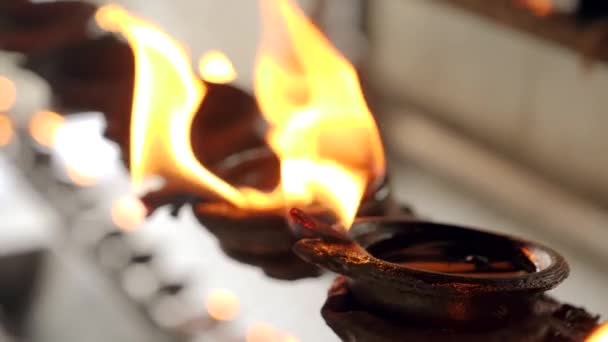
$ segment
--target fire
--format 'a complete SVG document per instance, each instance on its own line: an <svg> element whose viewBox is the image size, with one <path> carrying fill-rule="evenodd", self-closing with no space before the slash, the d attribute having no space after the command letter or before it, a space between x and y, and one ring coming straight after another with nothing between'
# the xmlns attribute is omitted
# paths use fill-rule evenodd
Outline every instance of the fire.
<svg viewBox="0 0 608 342"><path fill-rule="evenodd" d="M206 53L199 61L199 72L202 79L210 83L223 84L229 83L233 81L238 77L230 59L226 55L219 51L214 50Z"/></svg>
<svg viewBox="0 0 608 342"><path fill-rule="evenodd" d="M66 120L59 114L49 111L41 111L34 115L29 122L29 132L31 136L40 146L51 147L56 144L57 134L64 125Z"/></svg>
<svg viewBox="0 0 608 342"><path fill-rule="evenodd" d="M298 7L288 0L261 0L264 30L262 47L258 55L255 88L257 97L265 117L272 126L267 140L281 159L283 188L289 207L318 201L334 210L345 227L350 227L368 183L384 173L385 163L382 144L376 125L364 99L357 74L353 67L331 44ZM289 44L281 44L285 39L278 34L285 34Z"/></svg>
<svg viewBox="0 0 608 342"><path fill-rule="evenodd" d="M551 0L515 0L515 5L527 9L537 16L542 17L550 15L553 11L553 4Z"/></svg>
<svg viewBox="0 0 608 342"><path fill-rule="evenodd" d="M206 305L208 314L214 319L220 321L230 321L235 319L238 315L240 311L240 302L238 297L231 291L224 289L219 289L211 292L208 296Z"/></svg>
<svg viewBox="0 0 608 342"><path fill-rule="evenodd" d="M594 331L591 336L586 339L585 342L608 342L608 322L607 322L603 324L599 327L599 328Z"/></svg>
<svg viewBox="0 0 608 342"><path fill-rule="evenodd" d="M111 217L114 224L122 230L129 231L133 230L143 224L147 215L147 209L140 199L134 196L125 196L114 201L111 210Z"/></svg>
<svg viewBox="0 0 608 342"><path fill-rule="evenodd" d="M283 209L318 204L331 209L344 227L350 227L368 184L383 175L385 167L382 143L375 123L363 97L356 71L335 49L296 6L286 0L261 0L265 22L264 39L258 55L255 84L256 96L264 115L271 127L267 136L268 143L281 159L281 184L272 192L263 192L250 188L236 188L222 180L200 164L193 153L189 139L192 122L207 89L192 71L191 61L182 47L154 25L131 15L119 7L112 5L101 8L95 17L102 28L122 33L132 46L136 61L135 85L131 125L131 174L136 187L150 176L157 175L166 179L169 190L190 192L218 197L240 208L251 210ZM219 76L220 82L229 82L237 76L230 62L223 54L215 52L204 57L199 66L203 79ZM284 33L289 43L285 46L274 44L277 32ZM283 54L285 48L291 53Z"/></svg>

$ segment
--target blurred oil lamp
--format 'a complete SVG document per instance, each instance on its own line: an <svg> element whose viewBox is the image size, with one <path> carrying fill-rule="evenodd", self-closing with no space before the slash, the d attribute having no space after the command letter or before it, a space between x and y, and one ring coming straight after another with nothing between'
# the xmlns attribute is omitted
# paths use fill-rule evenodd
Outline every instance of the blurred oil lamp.
<svg viewBox="0 0 608 342"><path fill-rule="evenodd" d="M95 5L81 1L63 1L41 2L26 0L2 0L0 4L0 49L27 53L35 53L73 42L87 39L89 35L87 23L95 11Z"/></svg>
<svg viewBox="0 0 608 342"><path fill-rule="evenodd" d="M129 137L129 166L135 186L151 176L161 176L166 184L160 191L148 195L143 199L152 209L167 202L179 205L186 201L195 202L194 211L201 223L217 237L223 250L237 260L259 266L269 275L283 279L294 279L318 274L317 268L301 261L290 252L295 239L285 220L286 209L294 205L310 208L327 208L331 210L317 210L318 214L332 213L339 222L348 227L359 211L364 215L378 215L400 211L391 199L385 173L385 162L379 133L363 97L355 70L331 45L298 8L288 1L262 1L265 30L264 40L258 56L255 87L258 107L254 98L226 84L236 76L227 57L216 52L203 56L199 68L203 82L194 74L190 60L181 46L155 26L112 5L101 8L95 17L103 28L123 34L131 46L135 59L135 77Z"/></svg>
<svg viewBox="0 0 608 342"><path fill-rule="evenodd" d="M52 91L52 105L63 113L68 114L72 112L91 110L107 113L129 113L133 83L133 56L131 50L127 44L111 35L103 34L89 37L85 40L74 42L28 55L24 62L24 67L33 71L48 82Z"/></svg>
<svg viewBox="0 0 608 342"><path fill-rule="evenodd" d="M597 325L598 318L579 308L557 302L543 294L566 278L569 272L566 261L555 251L536 243L465 227L436 223L409 218L392 217L358 219L349 231L314 220L299 210L291 209L292 224L305 238L295 244L294 251L304 260L342 275L334 282L322 311L323 318L344 341L394 341L397 335L404 340L499 341L583 341Z"/></svg>

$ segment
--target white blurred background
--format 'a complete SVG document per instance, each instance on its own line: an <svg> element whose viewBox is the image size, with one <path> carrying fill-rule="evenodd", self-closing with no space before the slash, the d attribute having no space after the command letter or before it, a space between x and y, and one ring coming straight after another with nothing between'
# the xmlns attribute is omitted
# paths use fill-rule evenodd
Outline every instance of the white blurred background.
<svg viewBox="0 0 608 342"><path fill-rule="evenodd" d="M608 316L608 224L606 178L608 147L603 133L608 124L603 114L608 107L602 94L607 76L603 65L585 75L576 54L449 7L439 1L413 0L381 0L373 1L327 0L320 22L339 48L358 65L367 66L368 76L382 99L377 116L388 149L392 180L397 197L432 219L472 225L526 237L550 245L567 257L572 269L570 278L554 292L555 297ZM115 146L101 136L105 125L101 113L80 113L61 120L51 113L39 114L50 107L48 86L40 79L16 66L18 55L0 53L0 75L14 81L17 101L10 109L13 136L0 149L0 255L26 255L31 251L45 250L43 273L35 283L36 293L26 340L47 342L84 341L255 341L255 333L279 336L282 341L338 341L318 314L333 275L290 283L268 279L257 269L234 262L221 253L213 240L188 213L173 220L166 211L159 211L139 229L116 237L110 234L118 229L111 210L121 204L137 215L138 205L124 199L132 190ZM170 34L185 43L194 59L211 50L223 50L235 64L239 86L251 90L254 59L259 36L257 1L218 0L114 1L164 27ZM229 321L210 325L187 337L174 333L175 327L190 319L213 316L213 300L228 310ZM176 296L156 296L159 285L179 283L186 288ZM152 256L150 262L127 264L131 253ZM322 1L302 1L303 7L310 11ZM52 146L44 146L50 130L56 138Z"/></svg>

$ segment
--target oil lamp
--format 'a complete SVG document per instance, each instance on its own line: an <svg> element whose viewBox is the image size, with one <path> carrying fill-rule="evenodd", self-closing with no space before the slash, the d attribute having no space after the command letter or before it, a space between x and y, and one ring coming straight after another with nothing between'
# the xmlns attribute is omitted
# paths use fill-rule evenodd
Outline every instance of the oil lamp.
<svg viewBox="0 0 608 342"><path fill-rule="evenodd" d="M308 237L294 244L295 253L309 262L340 274L330 290L322 314L327 323L345 341L394 341L396 336L408 340L493 341L583 341L597 325L597 318L582 309L558 302L543 294L568 277L567 262L556 251L536 243L467 227L430 222L408 217L365 218L358 220L348 232L315 221L299 211L293 210L291 224Z"/></svg>

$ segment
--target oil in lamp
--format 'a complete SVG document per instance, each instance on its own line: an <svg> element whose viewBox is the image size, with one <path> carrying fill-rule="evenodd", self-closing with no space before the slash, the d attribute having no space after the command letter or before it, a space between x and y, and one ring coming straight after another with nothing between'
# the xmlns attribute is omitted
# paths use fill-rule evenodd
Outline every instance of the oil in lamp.
<svg viewBox="0 0 608 342"><path fill-rule="evenodd" d="M362 198L361 214L368 216L400 212L400 208L392 201L384 169L384 158L378 130L363 97L355 70L330 44L298 8L285 1L262 1L266 23L265 38L259 53L256 74L256 99L228 85L219 83L203 72L203 81L193 74L190 60L180 46L155 26L131 15L116 6L104 7L95 15L100 26L124 35L132 48L135 59L135 85L128 143L130 169L135 183L140 185L147 176L159 175L166 181L164 187L145 196L145 202L153 208L170 202L177 207L190 202L199 221L217 237L223 250L237 260L259 266L270 276L283 279L294 279L318 274L318 269L293 256L291 249L295 239L285 220L286 209L292 204L323 208L331 197L347 196L357 203ZM338 209L340 221L350 221L358 213L351 207ZM274 36L280 27L290 38L287 46ZM232 70L216 58L213 62L221 70Z"/></svg>

